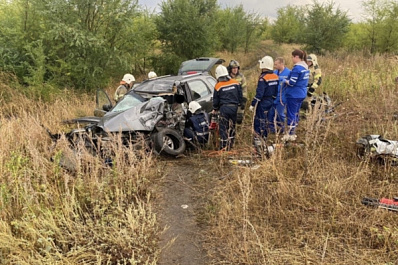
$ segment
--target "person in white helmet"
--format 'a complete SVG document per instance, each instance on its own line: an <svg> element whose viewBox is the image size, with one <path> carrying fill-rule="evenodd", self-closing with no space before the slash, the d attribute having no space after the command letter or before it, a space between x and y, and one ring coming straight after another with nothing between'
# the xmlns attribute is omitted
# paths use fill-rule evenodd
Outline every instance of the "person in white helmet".
<svg viewBox="0 0 398 265"><path fill-rule="evenodd" d="M187 122L186 122L184 132L184 136L194 143L205 144L208 142L209 136L209 120L208 116L206 112L202 111L201 106L197 101L193 101L189 103Z"/></svg>
<svg viewBox="0 0 398 265"><path fill-rule="evenodd" d="M218 82L215 86L213 97L213 115L219 110L219 129L221 141L220 144L220 150L230 150L233 146L235 135L235 126L237 119L237 115L238 107L242 106L243 100L242 91L240 83L228 75L228 71L226 67L220 64L215 71L216 78Z"/></svg>
<svg viewBox="0 0 398 265"><path fill-rule="evenodd" d="M154 71L150 71L148 74L148 79L152 79L157 77L157 75Z"/></svg>
<svg viewBox="0 0 398 265"><path fill-rule="evenodd" d="M129 90L133 87L135 80L134 76L131 74L125 74L122 79L119 86L116 90L114 96L114 98L116 102L120 101Z"/></svg>
<svg viewBox="0 0 398 265"><path fill-rule="evenodd" d="M268 133L268 123L273 121L268 121L267 114L273 106L273 103L276 98L278 90L279 81L279 77L273 72L274 62L272 57L268 56L264 56L259 62L259 68L261 69L261 73L259 78L255 96L251 103L249 110L253 112L256 105L256 110L254 120L254 130L256 134L256 138L262 138L266 140Z"/></svg>

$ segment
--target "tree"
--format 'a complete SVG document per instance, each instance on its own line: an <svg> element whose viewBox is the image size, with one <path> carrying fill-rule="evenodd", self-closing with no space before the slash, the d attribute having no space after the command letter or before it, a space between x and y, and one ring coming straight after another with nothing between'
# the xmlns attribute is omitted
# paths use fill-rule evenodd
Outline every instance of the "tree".
<svg viewBox="0 0 398 265"><path fill-rule="evenodd" d="M338 8L334 8L335 4L334 2L324 3L319 3L315 0L312 6L308 11L304 20L305 22L304 36L303 43L307 45L307 50L317 53L321 53L325 51L333 51L341 47L346 34L349 30L350 20L347 15L347 13L342 11Z"/></svg>
<svg viewBox="0 0 398 265"><path fill-rule="evenodd" d="M221 45L220 49L226 50L232 53L236 51L239 46L243 46L245 40L246 26L246 14L244 10L242 5L232 8L228 8L219 10L217 16L217 35L219 39Z"/></svg>
<svg viewBox="0 0 398 265"><path fill-rule="evenodd" d="M380 33L383 29L383 21L385 20L385 16L387 12L386 7L388 1L373 0L363 1L362 7L364 8L365 12L364 18L365 18L367 34L368 39L370 43L366 45L370 48L370 53L373 54L377 51L377 43L380 36Z"/></svg>
<svg viewBox="0 0 398 265"><path fill-rule="evenodd" d="M304 23L305 11L303 7L289 5L278 9L277 12L278 16L272 27L271 32L271 36L274 41L278 43L297 43L301 42L302 36L301 36Z"/></svg>
<svg viewBox="0 0 398 265"><path fill-rule="evenodd" d="M216 0L168 0L161 3L161 12L156 19L156 24L162 46L163 55L158 59L162 61L162 65L158 65L158 71L164 73L175 73L178 69L179 63L185 60L202 56L207 56L214 51L215 43L215 14L217 7Z"/></svg>
<svg viewBox="0 0 398 265"><path fill-rule="evenodd" d="M138 8L137 0L130 1L124 0L72 0L68 1L60 0L21 0L9 1L1 0L0 5L0 20L2 27L0 27L0 70L15 72L20 79L29 84L34 84L40 82L51 83L65 87L91 89L106 85L111 77L120 78L124 73L136 70L140 72L145 71L145 59L153 55L157 36L153 16L148 12L141 12Z"/></svg>

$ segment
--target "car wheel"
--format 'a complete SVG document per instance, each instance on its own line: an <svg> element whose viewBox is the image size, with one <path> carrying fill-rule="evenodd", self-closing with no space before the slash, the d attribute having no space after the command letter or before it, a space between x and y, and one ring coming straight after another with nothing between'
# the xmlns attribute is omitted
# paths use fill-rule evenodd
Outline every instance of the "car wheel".
<svg viewBox="0 0 398 265"><path fill-rule="evenodd" d="M167 128L166 128L158 132L154 137L154 145L155 149L159 154L163 154L171 156L177 156L181 154L185 151L186 145L184 140L181 134L177 131L173 129Z"/></svg>

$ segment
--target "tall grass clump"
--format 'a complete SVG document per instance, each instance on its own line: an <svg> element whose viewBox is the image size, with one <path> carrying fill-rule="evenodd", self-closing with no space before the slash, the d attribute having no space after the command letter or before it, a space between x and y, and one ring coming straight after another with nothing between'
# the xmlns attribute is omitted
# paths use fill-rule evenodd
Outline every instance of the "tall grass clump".
<svg viewBox="0 0 398 265"><path fill-rule="evenodd" d="M230 171L229 175L221 180L210 176L208 181L217 182L212 189L211 209L208 213L209 237L208 252L215 264L397 264L398 255L395 250L398 246L398 230L395 213L367 207L361 205L361 199L366 196L375 198L396 196L398 185L397 168L358 160L355 151L355 141L361 136L368 134L382 134L389 139L398 140L396 121L393 117L397 98L394 80L398 75L398 62L379 56L368 58L351 55L343 57L327 55L318 57L323 74L323 83L317 92L327 92L335 103L341 103L332 114L326 115L322 106L316 105L312 113L300 121L297 140L299 144L278 148L271 158L257 160L258 168L232 166L227 163L219 163L217 168L213 168L215 176ZM249 138L243 145L249 145L250 133L246 129L246 133L237 136ZM251 115L247 115L245 121L247 128L251 127ZM257 83L249 83L249 88L253 94ZM247 76L249 80L255 80L252 76Z"/></svg>
<svg viewBox="0 0 398 265"><path fill-rule="evenodd" d="M77 152L72 150L65 139L61 139L55 147L42 125L58 132L65 129L60 121L82 115L91 115L93 99L82 94L77 97L71 94L48 103L28 99L22 94L7 90L10 95L9 100L3 105L0 120L0 177L0 264L156 264L158 253L156 245L158 229L155 215L152 209L151 183L157 175L152 156L144 151L137 152L131 148L123 148L118 138L107 148L114 154L112 167L106 166L102 158L91 154L83 149ZM59 165L69 156L69 162L75 165L68 170Z"/></svg>

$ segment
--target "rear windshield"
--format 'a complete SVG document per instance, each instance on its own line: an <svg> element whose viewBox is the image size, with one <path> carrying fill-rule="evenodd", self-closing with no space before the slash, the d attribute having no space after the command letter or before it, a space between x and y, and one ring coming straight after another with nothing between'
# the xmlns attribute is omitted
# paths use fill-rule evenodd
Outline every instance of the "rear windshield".
<svg viewBox="0 0 398 265"><path fill-rule="evenodd" d="M174 84L174 80L170 80L161 79L157 80L152 80L148 82L144 82L134 88L134 91L141 92L151 93L168 92L172 92L173 84Z"/></svg>
<svg viewBox="0 0 398 265"><path fill-rule="evenodd" d="M203 71L207 70L212 63L212 61L210 60L192 60L184 62L180 70L181 72L192 71Z"/></svg>

